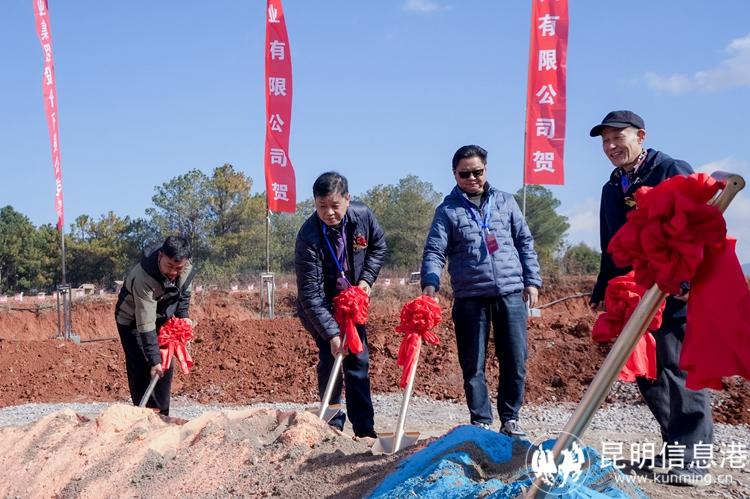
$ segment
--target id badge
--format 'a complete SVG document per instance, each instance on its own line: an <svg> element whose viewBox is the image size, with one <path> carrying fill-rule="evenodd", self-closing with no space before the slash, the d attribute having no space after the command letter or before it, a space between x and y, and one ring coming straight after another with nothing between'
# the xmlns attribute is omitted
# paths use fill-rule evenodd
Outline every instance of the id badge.
<svg viewBox="0 0 750 499"><path fill-rule="evenodd" d="M485 241L489 254L494 254L499 248L498 242L494 233L487 231L484 237Z"/></svg>

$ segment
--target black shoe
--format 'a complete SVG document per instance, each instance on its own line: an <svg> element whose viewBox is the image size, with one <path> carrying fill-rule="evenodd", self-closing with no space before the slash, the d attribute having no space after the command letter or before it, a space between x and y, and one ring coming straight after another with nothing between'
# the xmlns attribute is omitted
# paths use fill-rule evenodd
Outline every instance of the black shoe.
<svg viewBox="0 0 750 499"><path fill-rule="evenodd" d="M377 432L373 429L364 432L356 433L355 432L355 436L359 438L372 438L377 439L378 437Z"/></svg>
<svg viewBox="0 0 750 499"><path fill-rule="evenodd" d="M527 435L527 434L521 427L516 420L511 419L503 423L500 432L509 436L514 437L523 437Z"/></svg>

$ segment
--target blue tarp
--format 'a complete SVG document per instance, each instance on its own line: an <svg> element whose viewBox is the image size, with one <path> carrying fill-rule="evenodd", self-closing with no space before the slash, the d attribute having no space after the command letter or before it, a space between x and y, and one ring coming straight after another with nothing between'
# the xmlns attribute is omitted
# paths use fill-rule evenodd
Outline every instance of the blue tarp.
<svg viewBox="0 0 750 499"><path fill-rule="evenodd" d="M516 497L531 485L533 476L527 467L526 456L531 444L527 440L513 439L505 435L466 424L458 427L402 461L396 470L387 476L369 496L374 499L387 498L472 498L476 497L509 498ZM627 477L610 465L602 466L598 452L585 446L582 450L587 467L578 480L555 492L555 496L573 499L613 498L620 499L647 497L642 491L627 481ZM492 476L501 475L514 478L506 483ZM554 440L547 440L542 447L549 448L554 444Z"/></svg>

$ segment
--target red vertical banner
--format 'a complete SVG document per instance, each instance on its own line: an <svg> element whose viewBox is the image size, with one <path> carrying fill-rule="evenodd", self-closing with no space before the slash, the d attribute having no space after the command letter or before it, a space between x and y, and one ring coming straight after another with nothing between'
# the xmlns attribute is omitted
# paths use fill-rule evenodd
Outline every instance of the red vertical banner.
<svg viewBox="0 0 750 499"><path fill-rule="evenodd" d="M52 39L47 0L32 0L34 7L36 29L41 45L44 57L44 65L42 83L45 111L49 132L55 183L55 208L57 216L57 225L58 231L62 231L64 224L64 211L62 185L62 174L59 138L56 83L52 45Z"/></svg>
<svg viewBox="0 0 750 499"><path fill-rule="evenodd" d="M291 121L292 95L292 71L290 47L281 0L267 0L265 54L266 130L265 152L264 156L267 202L269 210L279 212L296 212L296 187L295 174L289 155L289 140Z"/></svg>
<svg viewBox="0 0 750 499"><path fill-rule="evenodd" d="M564 184L564 148L566 109L567 44L569 21L567 0L532 0L531 35L530 48L525 139L524 184Z"/></svg>

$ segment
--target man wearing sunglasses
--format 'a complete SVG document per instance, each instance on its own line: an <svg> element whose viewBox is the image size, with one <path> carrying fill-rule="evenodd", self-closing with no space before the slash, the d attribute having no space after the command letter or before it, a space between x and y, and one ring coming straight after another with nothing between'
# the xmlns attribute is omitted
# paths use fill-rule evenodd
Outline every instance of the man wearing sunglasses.
<svg viewBox="0 0 750 499"><path fill-rule="evenodd" d="M502 432L515 437L526 435L518 423L518 414L523 401L526 369L527 347L527 302L532 308L536 303L541 282L537 257L533 247L533 238L513 196L490 186L487 180L487 151L476 145L467 145L458 149L454 155L452 165L456 186L437 208L424 248L421 275L423 293L433 297L439 289L441 274L447 259L454 300L452 315L471 424L489 428L494 420L484 371L490 324L494 330L495 353L501 365L497 402Z"/></svg>

